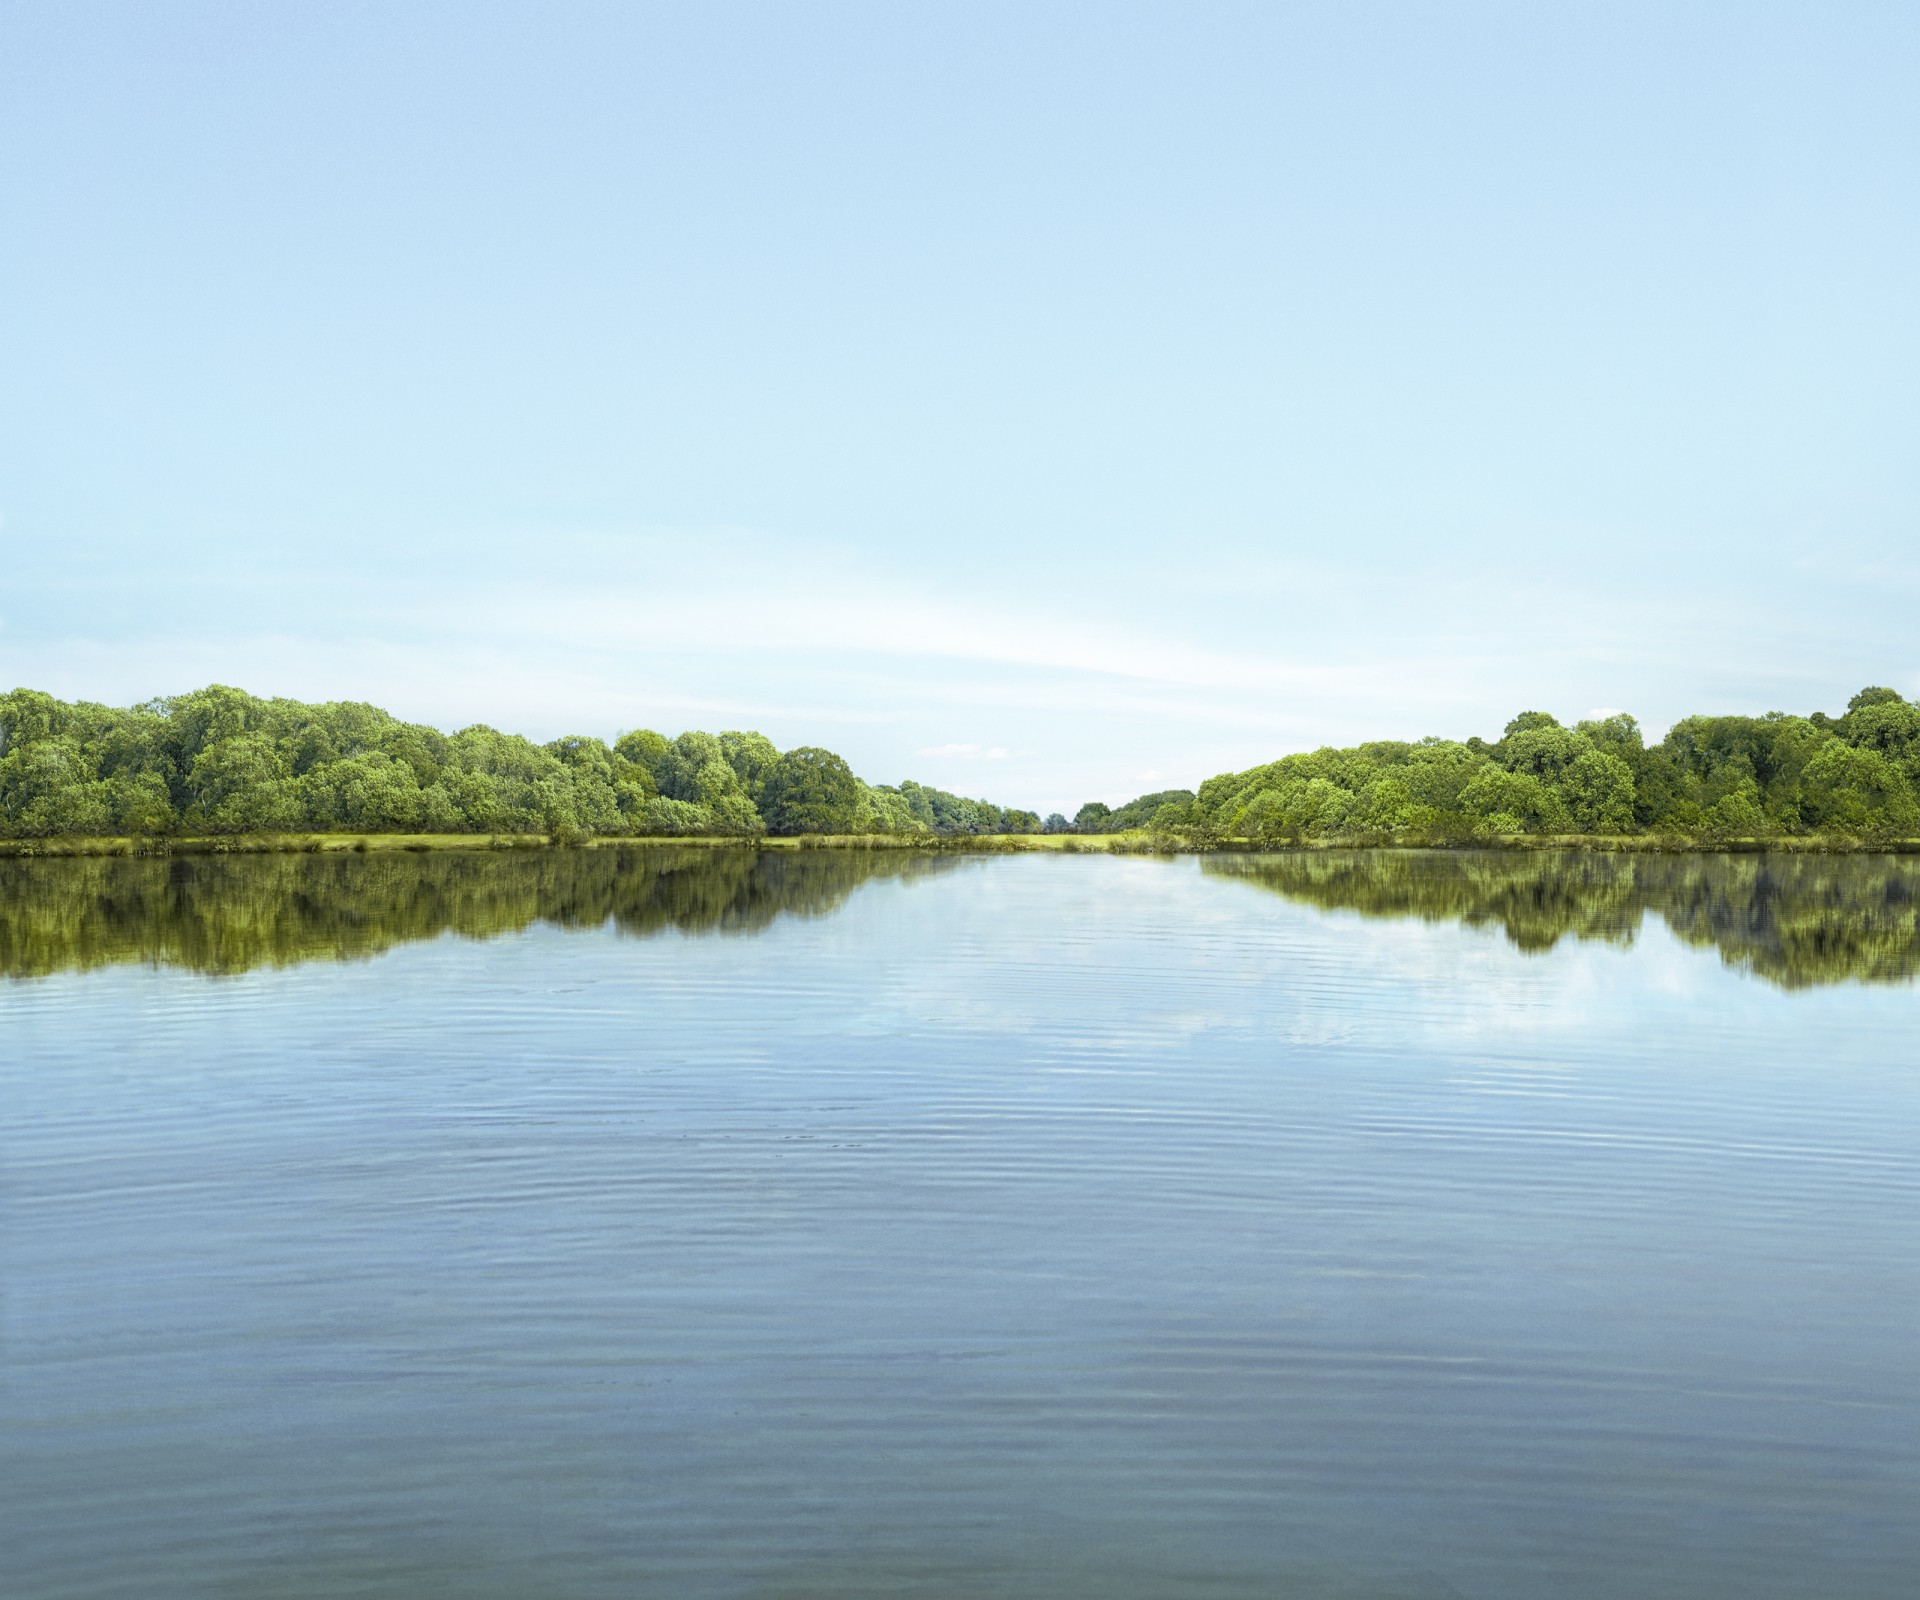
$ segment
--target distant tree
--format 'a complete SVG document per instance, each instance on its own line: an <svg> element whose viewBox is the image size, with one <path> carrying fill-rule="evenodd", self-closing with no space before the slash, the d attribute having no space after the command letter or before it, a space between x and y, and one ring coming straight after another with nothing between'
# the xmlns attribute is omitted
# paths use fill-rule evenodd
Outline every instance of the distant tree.
<svg viewBox="0 0 1920 1600"><path fill-rule="evenodd" d="M111 796L108 785L94 779L80 741L66 735L35 740L15 739L6 755L0 758L0 818L9 833L21 837L39 837L58 833L107 834L111 820Z"/></svg>
<svg viewBox="0 0 1920 1600"><path fill-rule="evenodd" d="M1632 831L1634 823L1634 782L1631 767L1617 755L1590 748L1577 756L1561 774L1559 786L1574 832L1614 836Z"/></svg>
<svg viewBox="0 0 1920 1600"><path fill-rule="evenodd" d="M1642 733L1636 718L1624 713L1616 713L1601 719L1579 721L1574 730L1585 737L1597 748L1624 758L1645 748Z"/></svg>
<svg viewBox="0 0 1920 1600"><path fill-rule="evenodd" d="M1850 712L1843 723L1846 743L1862 748L1877 750L1901 765L1910 780L1920 780L1920 707L1896 699L1871 702Z"/></svg>
<svg viewBox="0 0 1920 1600"><path fill-rule="evenodd" d="M1543 729L1555 729L1560 727L1558 720L1549 713L1538 711L1525 711L1515 716L1506 726L1503 732L1503 739L1510 739L1516 734Z"/></svg>
<svg viewBox="0 0 1920 1600"><path fill-rule="evenodd" d="M1879 750L1832 742L1808 762L1802 778L1802 809L1807 821L1816 828L1863 836L1909 836L1920 831L1920 808L1901 768Z"/></svg>
<svg viewBox="0 0 1920 1600"><path fill-rule="evenodd" d="M747 797L757 805L767 780L779 760L779 752L770 740L757 732L727 731L718 736L723 757L734 770Z"/></svg>
<svg viewBox="0 0 1920 1600"><path fill-rule="evenodd" d="M934 830L921 818L900 787L872 786L861 783L860 798L856 806L853 831L860 834L891 835L929 834Z"/></svg>
<svg viewBox="0 0 1920 1600"><path fill-rule="evenodd" d="M1523 727L1515 726L1524 719L1516 719L1498 746L1498 758L1509 770L1551 779L1562 773L1594 747L1585 735L1561 727L1550 719ZM1531 713L1527 716L1544 717L1542 713Z"/></svg>
<svg viewBox="0 0 1920 1600"><path fill-rule="evenodd" d="M766 780L760 810L770 830L776 834L833 833L851 831L860 797L860 785L843 758L819 747L801 747L783 754Z"/></svg>
<svg viewBox="0 0 1920 1600"><path fill-rule="evenodd" d="M1169 804L1192 802L1196 797L1192 791L1180 789L1155 792L1137 797L1111 813L1105 820L1101 831L1121 831L1151 826L1161 809Z"/></svg>
<svg viewBox="0 0 1920 1600"><path fill-rule="evenodd" d="M299 780L294 780L272 738L263 731L249 731L207 741L194 758L187 777L191 823L219 833L291 830L305 822L306 806ZM232 725L244 727L244 721L236 716Z"/></svg>
<svg viewBox="0 0 1920 1600"><path fill-rule="evenodd" d="M1469 816L1481 819L1489 832L1500 834L1531 833L1561 833L1571 831L1571 820L1565 805L1553 788L1534 773L1488 766L1461 793L1461 809Z"/></svg>
<svg viewBox="0 0 1920 1600"><path fill-rule="evenodd" d="M108 781L113 828L117 833L135 836L158 836L172 832L178 820L165 779L157 772L123 772Z"/></svg>
<svg viewBox="0 0 1920 1600"><path fill-rule="evenodd" d="M637 832L643 835L658 836L696 836L713 832L713 818L706 808L696 804L664 797L654 797L644 802L637 815Z"/></svg>

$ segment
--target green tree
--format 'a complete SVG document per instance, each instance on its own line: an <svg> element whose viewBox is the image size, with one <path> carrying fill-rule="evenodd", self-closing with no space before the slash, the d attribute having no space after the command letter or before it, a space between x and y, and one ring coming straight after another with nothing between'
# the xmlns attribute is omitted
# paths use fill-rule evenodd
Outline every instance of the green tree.
<svg viewBox="0 0 1920 1600"><path fill-rule="evenodd" d="M103 835L111 830L111 797L108 785L95 779L80 743L67 735L15 741L0 762L0 819L4 819L7 832L18 837L40 837L60 833Z"/></svg>
<svg viewBox="0 0 1920 1600"><path fill-rule="evenodd" d="M272 739L265 732L253 731L206 739L188 770L189 824L218 834L299 829L306 821L306 804L300 781L293 778ZM215 701L214 714L223 715L228 701ZM232 725L246 725L237 715Z"/></svg>
<svg viewBox="0 0 1920 1600"><path fill-rule="evenodd" d="M1613 836L1630 832L1634 824L1634 778L1628 763L1617 755L1590 748L1578 755L1560 775L1557 786L1575 832Z"/></svg>
<svg viewBox="0 0 1920 1600"><path fill-rule="evenodd" d="M783 754L766 780L761 810L770 830L777 834L850 832L859 800L859 783L842 757L819 747L801 747Z"/></svg>
<svg viewBox="0 0 1920 1600"><path fill-rule="evenodd" d="M1849 746L1835 740L1809 761L1802 778L1802 812L1813 826L1836 832L1873 837L1913 836L1920 828L1913 792L1900 768L1880 750Z"/></svg>
<svg viewBox="0 0 1920 1600"><path fill-rule="evenodd" d="M779 752L770 740L756 732L727 731L719 734L719 742L724 758L736 773L747 798L757 805L767 780L779 760Z"/></svg>
<svg viewBox="0 0 1920 1600"><path fill-rule="evenodd" d="M1897 699L1872 702L1851 711L1844 720L1844 737L1848 743L1857 747L1879 751L1901 766L1910 781L1920 781L1920 708Z"/></svg>
<svg viewBox="0 0 1920 1600"><path fill-rule="evenodd" d="M1571 830L1571 820L1562 799L1535 773L1488 766L1461 793L1461 808L1466 815L1480 819L1487 831L1495 834L1542 833L1560 834Z"/></svg>

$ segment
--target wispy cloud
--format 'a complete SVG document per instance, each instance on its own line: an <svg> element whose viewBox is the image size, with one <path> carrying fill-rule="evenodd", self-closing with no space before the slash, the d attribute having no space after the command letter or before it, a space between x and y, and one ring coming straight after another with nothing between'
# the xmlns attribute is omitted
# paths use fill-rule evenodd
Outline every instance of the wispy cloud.
<svg viewBox="0 0 1920 1600"><path fill-rule="evenodd" d="M781 745L830 744L874 782L913 778L1047 811L1183 785L1327 742L1495 732L1523 706L1578 717L1581 707L1627 705L1656 737L1673 715L1696 709L1801 708L1867 681L1920 682L1866 662L1842 672L1802 634L1790 670L1823 682L1749 680L1726 691L1689 656L1704 636L1674 613L1672 595L1596 594L1547 582L1503 597L1439 587L1413 594L1414 575L1389 573L1363 584L1307 569L1251 599L1156 590L1151 603L1097 585L927 583L855 563L813 562L801 571L746 535L592 544L571 570L547 571L510 552L469 576L397 561L377 586L323 572L295 581L208 571L191 609L157 609L143 587L93 574L84 609L11 610L0 673L65 696L123 703L216 680L303 699L365 699L448 729L479 720L538 737L656 727L759 728ZM1741 659L1732 640L1713 635L1708 660Z"/></svg>

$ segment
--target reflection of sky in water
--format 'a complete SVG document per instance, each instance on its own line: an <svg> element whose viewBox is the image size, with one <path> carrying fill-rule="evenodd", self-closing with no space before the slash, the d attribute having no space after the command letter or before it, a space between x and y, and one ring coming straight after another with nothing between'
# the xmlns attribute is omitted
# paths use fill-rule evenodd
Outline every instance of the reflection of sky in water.
<svg viewBox="0 0 1920 1600"><path fill-rule="evenodd" d="M424 938L367 963L312 963L220 980L127 966L0 989L7 1010L4 1469L31 1593L276 1594L1395 1596L1907 1596L1920 1572L1920 1369L1916 1363L1914 991L1897 986L1776 989L1648 922L1631 946L1565 941L1529 955L1493 929L1327 913L1177 861L1016 858L853 887L833 916L770 919L753 938L623 937L544 926L483 943Z"/></svg>

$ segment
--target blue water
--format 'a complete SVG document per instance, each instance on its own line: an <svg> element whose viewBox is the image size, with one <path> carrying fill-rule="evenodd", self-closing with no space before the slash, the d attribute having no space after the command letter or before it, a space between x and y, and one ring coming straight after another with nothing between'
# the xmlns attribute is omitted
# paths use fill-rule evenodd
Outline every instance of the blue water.
<svg viewBox="0 0 1920 1600"><path fill-rule="evenodd" d="M1194 862L1091 857L952 860L703 930L539 917L480 940L444 933L216 977L155 957L0 981L0 1587L13 1600L77 1597L1223 1597L1903 1597L1920 1594L1920 993L1908 983L1769 983L1646 915L1629 935L1522 950L1497 926L1327 909Z"/></svg>

